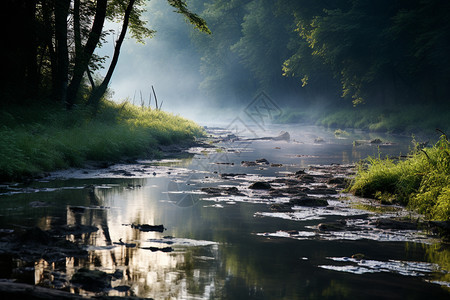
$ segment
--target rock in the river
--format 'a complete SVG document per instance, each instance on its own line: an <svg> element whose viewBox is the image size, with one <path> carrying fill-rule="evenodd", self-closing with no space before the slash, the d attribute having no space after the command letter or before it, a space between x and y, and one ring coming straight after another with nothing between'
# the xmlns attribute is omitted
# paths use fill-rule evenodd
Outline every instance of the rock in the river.
<svg viewBox="0 0 450 300"><path fill-rule="evenodd" d="M228 187L224 188L218 187L205 187L200 189L202 190L200 191L206 192L208 195L213 196L229 195L242 196L245 194L241 193L237 187Z"/></svg>
<svg viewBox="0 0 450 300"><path fill-rule="evenodd" d="M249 189L255 189L266 190L271 189L271 187L270 183L261 181L253 183L249 187Z"/></svg>
<svg viewBox="0 0 450 300"><path fill-rule="evenodd" d="M243 161L242 160L241 165L246 167L253 166L257 166L258 164L254 161Z"/></svg>
<svg viewBox="0 0 450 300"><path fill-rule="evenodd" d="M304 183L314 183L315 181L315 177L313 175L305 174L300 174L302 175L295 176Z"/></svg>
<svg viewBox="0 0 450 300"><path fill-rule="evenodd" d="M273 204L270 206L270 210L278 212L291 212L292 210L292 205L281 203L276 203L278 204Z"/></svg>
<svg viewBox="0 0 450 300"><path fill-rule="evenodd" d="M317 187L313 189L311 189L307 192L310 194L323 195L331 195L339 193L334 189L332 188L322 187Z"/></svg>
<svg viewBox="0 0 450 300"><path fill-rule="evenodd" d="M320 207L328 206L328 202L326 199L315 197L305 196L301 196L303 197L298 197L290 199L289 203L292 205L304 206L313 207L317 206Z"/></svg>
<svg viewBox="0 0 450 300"><path fill-rule="evenodd" d="M418 228L418 224L415 222L385 218L381 219L377 219L373 221L369 222L369 225L374 225L378 228L385 229L409 230L415 230Z"/></svg>
<svg viewBox="0 0 450 300"><path fill-rule="evenodd" d="M262 159L258 159L254 161L258 164L264 164L268 165L269 163L269 161L267 159L263 158Z"/></svg>
<svg viewBox="0 0 450 300"><path fill-rule="evenodd" d="M342 231L346 229L346 224L345 220L341 220L334 222L320 223L317 228L318 228L319 231Z"/></svg>
<svg viewBox="0 0 450 300"><path fill-rule="evenodd" d="M343 177L333 177L327 180L327 184L330 184L343 185L347 184L348 181L349 180Z"/></svg>
<svg viewBox="0 0 450 300"><path fill-rule="evenodd" d="M296 172L295 175L296 176L297 176L301 175L306 174L305 170L300 170Z"/></svg>
<svg viewBox="0 0 450 300"><path fill-rule="evenodd" d="M223 173L219 175L223 178L232 177L242 176L246 176L248 174L242 173Z"/></svg>

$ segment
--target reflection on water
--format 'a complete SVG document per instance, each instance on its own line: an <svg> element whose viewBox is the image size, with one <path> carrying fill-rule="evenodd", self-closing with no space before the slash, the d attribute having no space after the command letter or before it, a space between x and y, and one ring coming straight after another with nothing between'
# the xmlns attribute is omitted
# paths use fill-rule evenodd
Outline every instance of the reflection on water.
<svg viewBox="0 0 450 300"><path fill-rule="evenodd" d="M31 263L0 253L1 277L59 289L67 288L74 293L90 296L95 293L69 282L82 267L106 272L111 280L111 288L103 292L112 296L127 296L132 295L157 299L243 299L404 298L418 299L426 296L438 299L449 295L441 286L448 285L448 249L441 245L420 243L411 238L388 243L359 237L356 231L351 239L318 237L313 228L325 220L334 221L338 218L347 218L348 223L356 224L369 213L344 205L340 209L336 198L332 211L324 208L304 209L297 208L292 214L270 212L268 203L285 202L283 198L269 200L266 193L247 189L251 182L276 178L314 164L352 163L369 155L377 155L378 147L372 145L352 146L353 139L368 140L379 136L365 136L361 133L344 139L335 137L332 132L308 127L301 131L290 127L292 141L259 141L235 144L219 143L220 149L194 149L195 156L187 159L158 161L140 161L136 164L115 166L100 170L76 170L55 173L49 181L37 182L24 189L20 186L4 188L0 192L0 228L17 230L37 226L43 230L53 230L67 225L85 230L66 235L67 240L87 246L87 257L70 257L55 261L40 259ZM398 144L381 150L387 154L396 155L407 152L409 138L383 136L381 138ZM242 192L242 196L224 195L214 198L201 191L202 187L236 187ZM164 232L142 231L130 224L164 225ZM272 165L241 166L241 161L252 161L265 157ZM363 253L366 260L345 259L356 253ZM402 272L410 269L418 274L403 277ZM364 226L364 233L368 235L378 233ZM241 176L222 177L224 173L246 174ZM324 142L319 144L314 142L320 136ZM270 136L273 132L266 132L263 136Z"/></svg>

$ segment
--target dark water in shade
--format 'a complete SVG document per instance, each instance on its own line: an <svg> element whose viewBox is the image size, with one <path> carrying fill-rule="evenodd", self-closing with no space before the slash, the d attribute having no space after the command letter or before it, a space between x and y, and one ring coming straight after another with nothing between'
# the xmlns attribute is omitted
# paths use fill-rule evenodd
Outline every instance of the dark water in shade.
<svg viewBox="0 0 450 300"><path fill-rule="evenodd" d="M17 260L0 259L0 278L15 278L21 282L59 287L70 286L69 281L74 273L83 266L112 274L117 271L124 273L122 278L112 280L112 287L127 286L129 291L109 290L104 294L120 296L131 295L159 299L449 299L449 250L421 232L379 232L363 227L352 236L320 235L313 227L322 222L346 219L356 223L376 215L353 208L344 200L335 199L336 207L333 213L316 210L299 210L294 214L272 214L263 192L249 191L248 186L254 181L283 176L315 164L349 164L371 155L392 155L407 154L411 141L410 137L375 135L354 132L347 136L336 138L333 132L314 127L285 126L257 133L258 136L274 136L282 129L291 132L291 141L220 142L221 149L191 149L195 156L184 159L157 161L142 161L138 164L114 166L108 169L96 170L74 170L56 173L48 180L33 183L26 189L16 186L0 195L0 228L9 229L37 226L46 231L60 225L91 225L98 228L97 232L78 236L68 235L68 239L85 245L89 252L88 258L66 258L64 262L50 263L42 259L30 265ZM200 192L201 187L237 186L246 196L211 197ZM162 232L141 232L129 224L163 224L166 230ZM266 166L242 167L239 162L262 158L282 166ZM376 138L395 143L378 147L369 143L356 147L352 145L353 140L371 140ZM225 180L219 176L224 173L244 173L249 175ZM172 247L173 252L151 251L150 247L157 248ZM349 258L355 253L364 253L364 261ZM75 292L92 296L87 290L71 289ZM121 242L137 245L133 248L117 244ZM299 232L294 235L287 234L292 229Z"/></svg>

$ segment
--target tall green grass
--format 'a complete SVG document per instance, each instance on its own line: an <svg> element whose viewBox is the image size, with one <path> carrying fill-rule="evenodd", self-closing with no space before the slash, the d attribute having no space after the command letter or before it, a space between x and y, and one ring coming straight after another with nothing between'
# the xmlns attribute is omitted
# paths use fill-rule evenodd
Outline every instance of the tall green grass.
<svg viewBox="0 0 450 300"><path fill-rule="evenodd" d="M412 209L415 209L429 218L435 220L449 220L450 216L450 144L446 136L442 135L438 142L431 148L419 150L415 149L406 160L395 161L391 159L369 158L367 165L361 164L358 172L349 190L356 195L366 197L375 198L387 203L397 202L406 205Z"/></svg>
<svg viewBox="0 0 450 300"><path fill-rule="evenodd" d="M119 104L104 100L97 114L93 115L89 108L83 106L67 111L53 104L39 104L26 107L11 107L2 109L0 113L0 180L14 180L48 171L76 166L82 166L87 160L106 161L117 161L125 157L143 157L158 154L158 145L166 145L193 140L194 138L203 134L203 129L191 121L165 112L134 106L127 102Z"/></svg>

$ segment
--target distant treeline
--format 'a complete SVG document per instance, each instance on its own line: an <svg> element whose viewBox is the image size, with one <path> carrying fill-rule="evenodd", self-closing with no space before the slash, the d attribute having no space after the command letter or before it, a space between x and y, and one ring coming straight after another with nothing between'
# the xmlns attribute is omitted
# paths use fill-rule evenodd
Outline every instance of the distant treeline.
<svg viewBox="0 0 450 300"><path fill-rule="evenodd" d="M192 39L201 57L201 71L204 77L201 87L205 93L216 96L219 102L230 103L230 91L247 98L263 89L278 100L290 97L289 103L324 101L328 103L336 102L341 96L349 100L345 103L387 105L413 103L444 105L450 96L450 1L444 0L284 0L275 1L253 0L191 0L190 7L204 18L212 32L210 36L193 34Z"/></svg>

